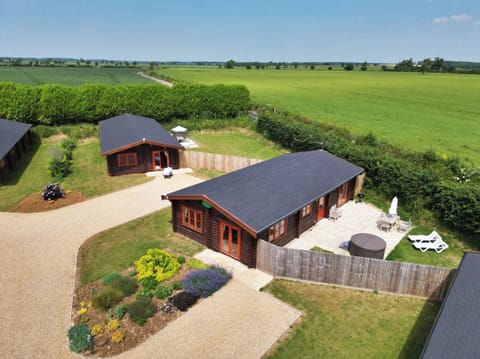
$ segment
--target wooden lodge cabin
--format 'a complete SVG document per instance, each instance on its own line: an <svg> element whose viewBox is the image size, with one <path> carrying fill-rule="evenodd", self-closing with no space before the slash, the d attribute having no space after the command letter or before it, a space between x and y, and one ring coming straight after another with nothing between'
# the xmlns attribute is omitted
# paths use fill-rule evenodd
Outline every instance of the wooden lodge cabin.
<svg viewBox="0 0 480 359"><path fill-rule="evenodd" d="M102 155L107 157L107 161L108 171L111 176L160 170L166 167L170 167L174 169L178 169L180 164L179 151L184 149L155 119L129 114L124 114L100 122L100 138Z"/></svg>
<svg viewBox="0 0 480 359"><path fill-rule="evenodd" d="M214 250L224 253L251 267L256 267L257 240L266 240L282 247L311 227L318 221L329 215L329 209L334 205L340 206L352 199L361 190L364 170L325 151L302 152L283 155L169 194L163 197L172 203L173 230L183 234Z"/></svg>
<svg viewBox="0 0 480 359"><path fill-rule="evenodd" d="M30 131L32 125L30 124L2 119L0 119L0 185L4 184L8 175L15 167L18 162L22 158L22 154L26 152L28 148L32 145L32 139Z"/></svg>
<svg viewBox="0 0 480 359"><path fill-rule="evenodd" d="M480 252L466 252L463 257L445 298L438 313L422 352L420 358L425 359L476 358L480 358L480 327L479 323L480 315L480 285L478 281L478 274L480 270Z"/></svg>

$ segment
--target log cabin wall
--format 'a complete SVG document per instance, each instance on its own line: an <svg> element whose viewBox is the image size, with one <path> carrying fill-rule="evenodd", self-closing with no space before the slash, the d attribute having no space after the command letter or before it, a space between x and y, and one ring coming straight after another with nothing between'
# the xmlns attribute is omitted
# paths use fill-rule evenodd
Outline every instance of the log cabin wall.
<svg viewBox="0 0 480 359"><path fill-rule="evenodd" d="M168 155L170 168L179 169L179 150L157 146L153 146L149 144L142 144L142 145L112 154L107 156L107 165L109 174L113 176L134 173L143 173L153 171L152 154L154 150L166 151ZM117 154L136 153L138 161L136 165L119 167L117 161Z"/></svg>

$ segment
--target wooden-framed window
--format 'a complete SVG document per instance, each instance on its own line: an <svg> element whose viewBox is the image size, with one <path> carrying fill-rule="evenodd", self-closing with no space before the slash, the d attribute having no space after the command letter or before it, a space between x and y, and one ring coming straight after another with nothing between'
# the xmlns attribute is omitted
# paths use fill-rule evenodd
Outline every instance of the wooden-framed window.
<svg viewBox="0 0 480 359"><path fill-rule="evenodd" d="M203 214L201 210L197 210L186 206L182 206L181 208L182 212L182 225L183 225L198 232L202 232L203 230Z"/></svg>
<svg viewBox="0 0 480 359"><path fill-rule="evenodd" d="M117 154L117 166L120 167L133 166L138 165L138 156L137 152L127 152L129 153L125 153Z"/></svg>
<svg viewBox="0 0 480 359"><path fill-rule="evenodd" d="M280 238L286 234L287 228L287 221L288 220L284 219L275 224L269 228L268 233L268 239L270 242L278 240Z"/></svg>
<svg viewBox="0 0 480 359"><path fill-rule="evenodd" d="M310 204L302 208L302 218L310 216L312 213L312 204Z"/></svg>

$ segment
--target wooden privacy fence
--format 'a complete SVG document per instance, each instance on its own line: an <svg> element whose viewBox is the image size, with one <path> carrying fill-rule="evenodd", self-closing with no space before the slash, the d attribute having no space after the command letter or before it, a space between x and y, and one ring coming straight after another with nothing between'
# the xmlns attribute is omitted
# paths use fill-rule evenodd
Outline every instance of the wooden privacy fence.
<svg viewBox="0 0 480 359"><path fill-rule="evenodd" d="M337 255L305 250L301 250L279 247L262 240L258 240L257 253L257 268L276 277L290 278L371 290L423 297L433 300L443 300L453 277L454 269L375 259L361 257Z"/></svg>
<svg viewBox="0 0 480 359"><path fill-rule="evenodd" d="M231 172L263 161L262 160L256 159L231 156L210 153L191 151L182 151L180 154L180 167L188 167L193 169L197 169L201 168L223 172Z"/></svg>

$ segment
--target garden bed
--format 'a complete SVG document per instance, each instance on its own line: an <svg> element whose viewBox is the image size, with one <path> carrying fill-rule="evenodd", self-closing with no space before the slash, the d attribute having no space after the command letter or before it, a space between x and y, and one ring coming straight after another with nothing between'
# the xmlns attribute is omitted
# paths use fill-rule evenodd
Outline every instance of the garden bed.
<svg viewBox="0 0 480 359"><path fill-rule="evenodd" d="M177 311L169 313L165 313L160 309L142 326L133 322L127 313L120 321L120 329L126 337L119 343L112 343L110 339L111 334L106 328L104 333L95 337L93 350L84 353L91 357L109 357L129 350L144 342L148 338L162 329L170 322L182 315L181 311ZM73 298L72 321L75 323L80 323L82 318L78 313L82 302L89 303L93 292L97 292L105 287L101 279L84 286L77 286ZM108 312L95 308L92 305L83 316L88 316L87 324L91 327L96 324L104 324L108 322ZM119 302L120 305L127 305L136 300L135 293ZM156 307L161 308L163 304L167 302L167 298L162 300L153 296L152 301ZM175 280L183 278L188 270L186 266L176 275ZM107 343L102 346L98 345L102 337L108 339ZM120 273L126 275L133 267ZM115 315L112 316L116 319Z"/></svg>
<svg viewBox="0 0 480 359"><path fill-rule="evenodd" d="M195 292L198 281L184 281L186 277L197 275L201 272L211 272L206 265L199 261L188 257L177 256L169 251L156 250L172 256L174 261L180 263L173 265L164 265L165 273L151 275L151 268L156 268L157 263L166 263L169 259L160 258L152 267L152 256L150 250L135 263L135 267L130 267L118 273L110 273L100 279L85 285L80 285L78 272L72 306L72 329L84 323L89 328L81 328L93 335L93 346L80 344L74 349L69 330L70 350L80 352L90 357L109 357L129 350L137 346L162 329L170 322L176 319L202 296L206 297L225 284L231 275L223 276L224 282L218 285L218 280L223 275L208 278L206 282L211 283L215 286L214 290L203 295ZM128 286L130 290L118 301L114 301L103 309L99 308L98 295L114 288L124 291ZM132 317L132 302L145 300L146 305L140 305L141 309L149 306L153 308L152 315L143 317L144 324ZM127 285L118 286L119 277ZM166 274L167 270L175 273L172 278ZM200 287L205 289L205 280ZM182 288L182 279L186 287ZM179 300L179 296L184 296L183 300ZM150 259L140 262L145 257ZM159 280L161 275L166 280ZM145 292L150 299L145 299ZM193 269L197 272L189 274ZM167 288L167 293L161 293ZM83 334L83 338L90 335ZM149 289L149 280L152 285ZM206 269L199 272L198 269ZM196 293L194 295L186 292Z"/></svg>
<svg viewBox="0 0 480 359"><path fill-rule="evenodd" d="M60 208L84 201L85 199L81 193L77 191L72 190L67 192L66 190L65 197L61 198L51 201L47 201L43 199L40 193L32 193L24 198L19 202L14 205L8 209L8 212L30 213L37 212L47 211L56 209Z"/></svg>

